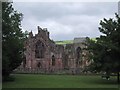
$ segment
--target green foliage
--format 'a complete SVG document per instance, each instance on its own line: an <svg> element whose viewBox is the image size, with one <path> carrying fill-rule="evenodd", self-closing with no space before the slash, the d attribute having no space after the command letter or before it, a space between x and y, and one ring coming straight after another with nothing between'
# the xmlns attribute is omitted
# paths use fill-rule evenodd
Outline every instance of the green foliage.
<svg viewBox="0 0 120 90"><path fill-rule="evenodd" d="M12 8L12 3L10 2L2 2L2 73L3 77L5 77L9 76L9 75L13 70L19 66L22 60L23 56L23 43L25 39L25 36L21 29L21 21L23 17L22 17L23 15L14 10L13 6Z"/></svg>
<svg viewBox="0 0 120 90"><path fill-rule="evenodd" d="M4 79L3 83L4 81L7 82L5 81L12 82L16 79L15 78L13 75L9 75L8 77L2 77L4 78L3 81Z"/></svg>
<svg viewBox="0 0 120 90"><path fill-rule="evenodd" d="M96 38L90 38L91 40L96 41Z"/></svg>
<svg viewBox="0 0 120 90"><path fill-rule="evenodd" d="M91 67L95 70L101 72L99 71L104 71L108 73L115 72L119 72L120 70L120 18L116 13L116 18L115 20L111 18L108 20L104 18L104 20L99 22L101 23L100 24L99 31L103 33L103 35L102 35L98 38L96 38L96 41L92 40L91 41L88 37L88 48L91 54L90 57L92 61L93 59L93 64L92 62Z"/></svg>

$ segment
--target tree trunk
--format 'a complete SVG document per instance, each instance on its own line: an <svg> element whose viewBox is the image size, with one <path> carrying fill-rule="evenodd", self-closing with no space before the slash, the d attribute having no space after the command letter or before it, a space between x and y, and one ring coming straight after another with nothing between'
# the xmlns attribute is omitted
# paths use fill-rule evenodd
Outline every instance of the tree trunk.
<svg viewBox="0 0 120 90"><path fill-rule="evenodd" d="M118 85L120 81L119 80L119 71L117 74L117 79Z"/></svg>

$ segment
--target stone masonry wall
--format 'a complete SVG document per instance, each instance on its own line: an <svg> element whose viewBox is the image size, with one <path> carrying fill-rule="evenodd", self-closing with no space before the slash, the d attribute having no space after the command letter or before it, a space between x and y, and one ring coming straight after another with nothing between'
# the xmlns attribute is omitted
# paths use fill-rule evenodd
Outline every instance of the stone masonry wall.
<svg viewBox="0 0 120 90"><path fill-rule="evenodd" d="M75 38L73 44L60 45L55 44L55 42L49 38L49 33L46 28L43 29L38 26L38 34L37 34L34 36L33 37L32 30L29 34L29 36L25 43L25 49L26 47L25 56L25 64L23 61L20 67L25 69L34 70L41 70L45 72L53 72L63 70L68 70L72 73L82 72L80 71L91 63L88 62L87 54L89 53L83 48L87 48L84 43L86 43L85 40L87 39L83 38Z"/></svg>

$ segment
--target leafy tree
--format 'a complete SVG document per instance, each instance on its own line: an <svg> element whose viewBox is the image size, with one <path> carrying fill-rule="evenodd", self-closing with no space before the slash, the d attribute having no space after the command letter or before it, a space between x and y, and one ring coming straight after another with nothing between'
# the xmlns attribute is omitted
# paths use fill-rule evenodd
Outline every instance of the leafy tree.
<svg viewBox="0 0 120 90"><path fill-rule="evenodd" d="M117 73L118 77L118 83L119 81L120 64L120 17L116 14L114 15L116 15L115 19L110 18L109 20L108 20L104 18L103 22L101 19L100 24L99 31L103 34L100 37L96 38L96 40L95 41L91 40L88 38L88 48L90 52L90 57L92 61L93 59L93 62L91 64L91 68L98 72L104 71L105 72L108 74L113 73L111 72Z"/></svg>
<svg viewBox="0 0 120 90"><path fill-rule="evenodd" d="M12 6L12 2L2 2L2 71L3 79L4 79L9 76L12 71L20 65L22 61L23 55L24 46L23 43L25 39L25 36L21 29L21 24L22 16L24 16L20 13L17 12L17 10L16 12Z"/></svg>

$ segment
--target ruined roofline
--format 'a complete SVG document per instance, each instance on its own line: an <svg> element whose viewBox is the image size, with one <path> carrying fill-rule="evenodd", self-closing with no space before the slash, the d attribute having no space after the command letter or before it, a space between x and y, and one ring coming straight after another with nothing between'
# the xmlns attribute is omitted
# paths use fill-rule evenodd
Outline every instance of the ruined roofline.
<svg viewBox="0 0 120 90"><path fill-rule="evenodd" d="M47 36L51 41L54 42L55 44L59 44L60 45L59 43L61 43L61 42L58 41L58 43L56 43L57 42L49 38L49 32L48 32L47 28L42 28L40 26L37 26L37 29L38 29L38 33L33 36L33 34L32 31L29 33L29 36L30 38L34 38L39 35L41 36L42 35L42 36ZM64 44L82 43L82 42L85 42L87 37L76 37L73 40L70 41L70 40L64 40L62 44L64 45ZM67 43L66 42L67 41ZM73 41L71 42L71 41ZM65 41L65 42L64 41Z"/></svg>
<svg viewBox="0 0 120 90"><path fill-rule="evenodd" d="M30 38L34 38L36 35L41 34L45 34L49 36L49 32L48 32L47 28L42 28L39 26L37 27L38 31L37 34L33 35L32 29L30 33L29 31L29 36Z"/></svg>
<svg viewBox="0 0 120 90"><path fill-rule="evenodd" d="M74 38L73 43L81 43L85 42L87 37L81 37L77 38Z"/></svg>
<svg viewBox="0 0 120 90"><path fill-rule="evenodd" d="M38 34L41 30L42 31L48 32L47 28L43 28L43 30L40 26L36 27L38 28Z"/></svg>

